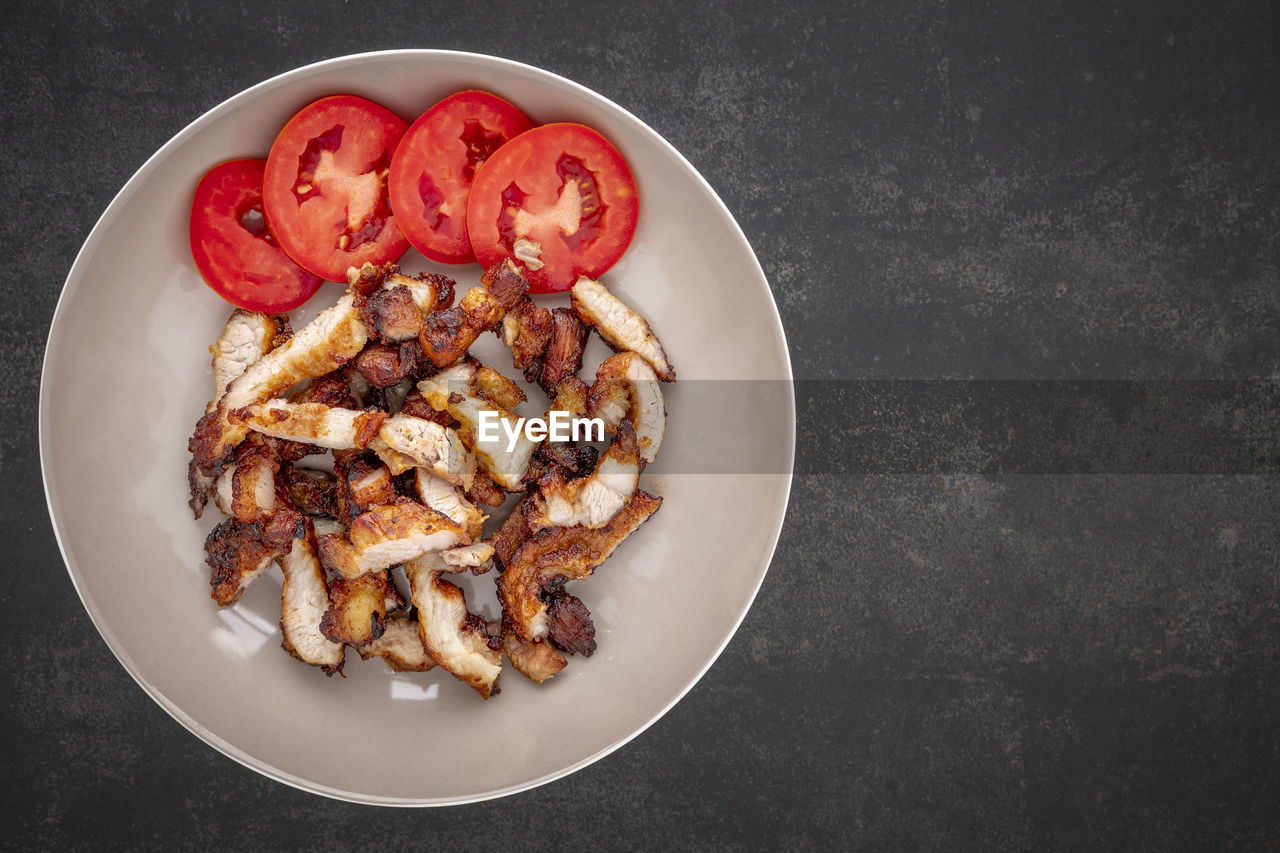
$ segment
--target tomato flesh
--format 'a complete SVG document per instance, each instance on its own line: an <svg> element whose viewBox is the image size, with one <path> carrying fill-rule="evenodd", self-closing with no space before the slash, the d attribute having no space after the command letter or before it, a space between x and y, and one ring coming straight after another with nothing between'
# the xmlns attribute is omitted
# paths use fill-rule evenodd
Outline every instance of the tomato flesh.
<svg viewBox="0 0 1280 853"><path fill-rule="evenodd" d="M532 293L567 291L580 276L599 277L623 255L633 238L638 215L638 193L632 173L619 152L600 133L579 124L559 123L532 129L499 149L477 171L468 207L468 231L478 261L486 268L503 257L515 257L517 241L526 240L538 259L526 265Z"/></svg>
<svg viewBox="0 0 1280 853"><path fill-rule="evenodd" d="M265 160L242 159L221 163L202 176L194 194L189 225L189 238L193 259L206 283L228 302L247 310L270 312L288 311L306 301L320 286L322 278L296 265L279 246L264 217L262 184Z"/></svg>
<svg viewBox="0 0 1280 853"><path fill-rule="evenodd" d="M389 180L389 199L398 223L412 245L427 258L442 263L467 263L476 260L467 232L467 210L469 194L477 169L508 141L531 128L533 123L516 107L487 91L462 91L449 96L428 109L408 130L392 158Z"/></svg>
<svg viewBox="0 0 1280 853"><path fill-rule="evenodd" d="M400 117L380 105L353 95L325 97L301 109L283 128L270 149L264 176L264 204L268 224L283 248L299 265L326 279L345 282L347 267L390 262L400 257L410 244L399 229L389 201L387 183L392 154L408 126Z"/></svg>

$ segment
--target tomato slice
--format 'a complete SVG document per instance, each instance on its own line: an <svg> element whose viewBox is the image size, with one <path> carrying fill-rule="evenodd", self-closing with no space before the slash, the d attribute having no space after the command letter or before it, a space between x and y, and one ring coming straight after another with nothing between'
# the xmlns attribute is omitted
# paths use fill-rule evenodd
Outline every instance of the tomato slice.
<svg viewBox="0 0 1280 853"><path fill-rule="evenodd" d="M632 173L620 153L600 133L577 123L557 123L528 130L499 149L477 170L468 206L467 221L470 239L479 263L486 268L501 258L516 255L515 244L519 238L532 242L540 265L526 263L532 293L558 292L570 289L579 276L598 277L622 257L634 235L638 212L638 193Z"/></svg>
<svg viewBox="0 0 1280 853"><path fill-rule="evenodd" d="M194 195L190 217L189 236L192 256L205 282L228 302L247 310L269 312L287 311L306 301L320 286L322 278L296 265L281 249L267 226L263 213L262 180L266 161L258 159L238 159L215 166L200 179Z"/></svg>
<svg viewBox="0 0 1280 853"><path fill-rule="evenodd" d="M467 203L476 170L490 155L509 140L531 128L533 124L519 109L497 96L483 91L464 91L453 94L428 109L406 132L392 158L389 181L389 199L396 221L411 244L426 257L437 262L457 264L476 260L468 237L466 219Z"/></svg>
<svg viewBox="0 0 1280 853"><path fill-rule="evenodd" d="M406 129L406 122L385 107L357 96L341 95L323 98L304 107L286 123L269 150L264 177L264 208L268 223L284 251L304 268L328 280L345 281L347 268L367 263L380 264L395 260L410 246L397 226L387 196L387 176L393 151Z"/></svg>

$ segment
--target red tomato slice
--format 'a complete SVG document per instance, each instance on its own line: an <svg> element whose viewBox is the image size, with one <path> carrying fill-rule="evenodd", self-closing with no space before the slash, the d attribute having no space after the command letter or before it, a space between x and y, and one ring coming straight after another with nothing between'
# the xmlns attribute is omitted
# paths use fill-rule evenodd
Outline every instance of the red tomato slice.
<svg viewBox="0 0 1280 853"><path fill-rule="evenodd" d="M283 249L302 267L329 280L345 281L347 267L392 262L407 250L409 244L395 222L387 197L387 176L392 154L407 126L400 117L376 103L355 96L341 95L322 98L301 109L282 129L269 151L264 177L264 208L268 223Z"/></svg>
<svg viewBox="0 0 1280 853"><path fill-rule="evenodd" d="M267 226L263 213L262 181L266 160L240 159L219 164L204 175L197 185L191 211L189 233L192 256L203 278L212 289L229 302L247 310L269 312L287 311L306 301L320 286L322 279L298 266L283 252Z"/></svg>
<svg viewBox="0 0 1280 853"><path fill-rule="evenodd" d="M597 132L580 124L558 123L531 129L497 150L477 171L468 206L467 222L471 242L480 265L486 268L501 258L514 255L514 244L519 237L537 243L541 268L527 270L532 293L567 291L581 275L597 278L620 258L633 239L638 213L637 187L628 165L613 145Z"/></svg>
<svg viewBox="0 0 1280 853"><path fill-rule="evenodd" d="M430 108L409 128L392 157L389 181L389 199L397 224L413 246L427 258L442 263L466 263L476 260L467 234L466 217L468 197L477 168L501 145L532 127L532 122L516 107L495 95L480 91L464 91L451 95Z"/></svg>

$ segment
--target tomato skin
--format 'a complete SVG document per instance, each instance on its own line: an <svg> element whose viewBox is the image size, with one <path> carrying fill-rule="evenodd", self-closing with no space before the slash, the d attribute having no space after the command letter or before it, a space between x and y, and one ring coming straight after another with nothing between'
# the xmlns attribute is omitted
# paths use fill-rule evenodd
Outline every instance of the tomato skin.
<svg viewBox="0 0 1280 853"><path fill-rule="evenodd" d="M381 264L398 259L410 246L396 224L387 199L386 177L391 155L407 127L403 119L381 105L357 96L335 95L308 104L289 120L273 142L264 172L264 210L269 224L284 251L304 268L325 279L346 282L346 268L366 263Z"/></svg>
<svg viewBox="0 0 1280 853"><path fill-rule="evenodd" d="M433 261L452 264L468 263L476 259L467 233L466 216L468 198L475 171L494 150L532 127L532 122L515 106L488 92L471 90L452 94L431 107L409 127L393 156L388 184L390 203L398 225L414 248Z"/></svg>
<svg viewBox="0 0 1280 853"><path fill-rule="evenodd" d="M194 193L189 226L189 239L193 259L206 283L224 299L240 308L271 313L291 310L306 301L320 286L322 279L295 264L278 245L268 228L262 213L262 180L266 161L258 159L239 159L218 164L201 178Z"/></svg>
<svg viewBox="0 0 1280 853"><path fill-rule="evenodd" d="M476 172L468 207L468 232L478 261L485 269L501 258L513 256L513 244L518 236L540 243L542 268L526 270L532 293L547 293L568 290L581 275L597 279L623 255L634 236L639 208L638 191L630 169L617 149L596 131L576 123L556 123L529 130L497 150Z"/></svg>

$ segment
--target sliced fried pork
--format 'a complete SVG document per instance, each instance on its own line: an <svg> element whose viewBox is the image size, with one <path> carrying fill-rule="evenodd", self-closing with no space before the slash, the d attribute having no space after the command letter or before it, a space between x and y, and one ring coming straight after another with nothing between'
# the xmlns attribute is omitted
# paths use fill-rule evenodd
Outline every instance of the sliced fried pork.
<svg viewBox="0 0 1280 853"><path fill-rule="evenodd" d="M436 666L436 662L426 651L422 643L417 621L404 616L387 617L382 635L372 642L357 649L362 659L367 660L373 657L380 657L385 660L392 670L399 672L423 672L431 670Z"/></svg>
<svg viewBox="0 0 1280 853"><path fill-rule="evenodd" d="M401 412L387 419L369 446L389 468L394 476L413 468L423 468L449 482L470 488L476 472L476 460L468 450L457 432L438 423Z"/></svg>
<svg viewBox="0 0 1280 853"><path fill-rule="evenodd" d="M340 670L344 657L343 646L328 639L321 631L321 621L330 604L325 575L316 554L313 533L294 540L290 551L278 559L284 578L282 593L280 626L283 634L283 647L299 660L312 665L322 667L328 675Z"/></svg>
<svg viewBox="0 0 1280 853"><path fill-rule="evenodd" d="M587 341L589 329L572 310L557 307L552 313L552 328L550 340L543 354L541 371L534 379L549 396L554 396L558 385L567 378L576 375L582 364L583 352Z"/></svg>
<svg viewBox="0 0 1280 853"><path fill-rule="evenodd" d="M649 364L636 353L628 351L614 355L600 365L588 401L591 415L603 420L607 432L613 433L623 420L630 421L635 429L637 445L642 458L649 464L655 460L664 438L666 421L665 403L658 379Z"/></svg>
<svg viewBox="0 0 1280 853"><path fill-rule="evenodd" d="M502 335L504 343L512 349L513 357L513 366L517 369L524 370L536 364L540 365L539 359L551 338L552 319L551 312L544 308L538 306L527 296L522 296L515 307L506 313L502 322ZM531 380L537 380L535 375Z"/></svg>
<svg viewBox="0 0 1280 853"><path fill-rule="evenodd" d="M440 574L462 572L466 567L448 565L440 553L432 551L406 564L405 571L410 583L412 600L417 610L422 644L443 668L487 698L491 695L500 672L500 652L493 647L483 619L468 611L464 594L457 586L442 578Z"/></svg>
<svg viewBox="0 0 1280 853"><path fill-rule="evenodd" d="M266 570L274 560L288 552L296 538L306 536L305 517L291 509L281 508L269 520L247 524L233 518L222 522L209 533L204 545L210 572L211 595L218 604L224 606L234 604L249 584Z"/></svg>
<svg viewBox="0 0 1280 853"><path fill-rule="evenodd" d="M298 509L310 516L337 516L338 512L335 493L336 479L331 473L322 470L296 465L284 465L279 472L279 478L283 483L290 498Z"/></svg>
<svg viewBox="0 0 1280 853"><path fill-rule="evenodd" d="M492 507L499 507L506 501L506 492L499 486L484 472L477 472L471 488L465 493L468 500L475 504Z"/></svg>
<svg viewBox="0 0 1280 853"><path fill-rule="evenodd" d="M659 341L643 318L609 291L603 284L581 276L571 290L571 298L574 309L583 321L593 326L606 342L617 348L636 352L652 366L657 376L667 382L675 381L676 374Z"/></svg>
<svg viewBox="0 0 1280 853"><path fill-rule="evenodd" d="M534 525L538 509L538 496L536 490L529 490L517 503L492 538L496 558L500 567L508 562L523 543L537 531Z"/></svg>
<svg viewBox="0 0 1280 853"><path fill-rule="evenodd" d="M635 434L627 420L619 424L614 441L601 457L594 472L589 476L566 481L558 470L551 472L541 484L532 523L536 529L555 526L568 527L579 525L591 528L601 527L616 515L635 493L641 467Z"/></svg>
<svg viewBox="0 0 1280 853"><path fill-rule="evenodd" d="M522 640L515 631L503 631L503 648L515 669L536 683L541 683L563 670L567 663L565 657L548 642Z"/></svg>
<svg viewBox="0 0 1280 853"><path fill-rule="evenodd" d="M267 519L276 512L276 474L278 462L264 453L254 453L241 456L236 463L228 466L217 479L214 496L217 507L225 514L234 516L242 522L250 523Z"/></svg>
<svg viewBox="0 0 1280 853"><path fill-rule="evenodd" d="M331 449L365 448L377 434L387 416L384 411L363 411L325 405L321 403L291 403L282 399L274 399L267 402L246 406L231 413L230 420L234 423L241 423L262 434Z"/></svg>
<svg viewBox="0 0 1280 853"><path fill-rule="evenodd" d="M367 512L377 507L396 503L398 498L392 477L388 469L382 466L374 466L363 460L359 460L345 470L351 501L363 512Z"/></svg>
<svg viewBox="0 0 1280 853"><path fill-rule="evenodd" d="M588 657L598 648L595 638L596 630L588 609L582 600L562 590L558 590L547 596L548 639L557 649L568 654L581 654Z"/></svg>
<svg viewBox="0 0 1280 853"><path fill-rule="evenodd" d="M304 380L328 374L354 357L365 345L369 334L354 303L354 293L348 292L332 307L322 312L288 341L259 359L229 384L217 408L200 420L189 443L189 449L201 471L211 475L233 447L242 441L249 428L245 424L229 422L229 412L267 400Z"/></svg>
<svg viewBox="0 0 1280 853"><path fill-rule="evenodd" d="M528 283L515 265L508 259L496 263L483 274L480 286L471 289L464 295L457 308L436 311L426 316L419 340L423 354L437 366L442 367L452 364L463 358L471 345L483 332L492 328L501 321L509 310L515 306L528 287Z"/></svg>
<svg viewBox="0 0 1280 853"><path fill-rule="evenodd" d="M206 408L206 412L213 412L230 383L270 350L276 337L284 327L278 319L267 314L236 309L229 318L212 349L212 367L215 385L215 394Z"/></svg>
<svg viewBox="0 0 1280 853"><path fill-rule="evenodd" d="M413 501L402 499L399 503L374 509L355 518L350 525L347 537L329 535L319 537L320 553L325 566L347 579L405 562L428 552L469 544L472 540L461 527L442 514Z"/></svg>
<svg viewBox="0 0 1280 853"><path fill-rule="evenodd" d="M416 339L399 343L370 344L355 358L354 365L357 371L375 388L387 388L395 385L415 370L421 353Z"/></svg>
<svg viewBox="0 0 1280 853"><path fill-rule="evenodd" d="M543 530L524 542L506 564L506 569L497 582L504 613L504 629L514 630L525 641L543 640L549 633L547 605L543 600L544 590L566 581L586 578L607 559L623 540L653 514L661 504L661 499L638 490L629 503L607 524L600 528L560 527Z"/></svg>
<svg viewBox="0 0 1280 853"><path fill-rule="evenodd" d="M519 416L481 397L476 386L480 367L474 362L469 361L454 366L417 385L429 404L438 410L445 411L459 424L458 433L464 443L473 453L477 462L499 486L513 490L519 488L538 443L530 440L521 429L511 449L507 431L515 431ZM481 412L491 412L497 419L498 426L487 440L480 437Z"/></svg>
<svg viewBox="0 0 1280 853"><path fill-rule="evenodd" d="M468 500L461 488L437 477L422 468L415 469L415 489L421 502L425 506L442 514L454 522L474 541L480 538L485 520L487 516Z"/></svg>
<svg viewBox="0 0 1280 853"><path fill-rule="evenodd" d="M336 577L329 585L329 595L330 605L321 619L321 633L332 642L360 647L372 642L381 636L385 628L387 587L389 582L388 573L384 570L367 573L355 578Z"/></svg>
<svg viewBox="0 0 1280 853"><path fill-rule="evenodd" d="M528 399L521 388L512 381L494 369L477 363L473 381L476 395L507 409L513 409Z"/></svg>

